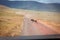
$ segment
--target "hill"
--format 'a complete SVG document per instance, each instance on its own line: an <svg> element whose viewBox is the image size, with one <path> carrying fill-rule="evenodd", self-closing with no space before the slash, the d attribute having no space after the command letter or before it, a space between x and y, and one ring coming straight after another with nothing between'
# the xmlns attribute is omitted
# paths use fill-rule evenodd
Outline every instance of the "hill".
<svg viewBox="0 0 60 40"><path fill-rule="evenodd" d="M56 3L46 4L33 1L12 1L14 2L8 1L3 1L1 2L0 3L0 4L5 5L12 8L25 9L32 10L45 11L50 11L54 12L52 11L57 12L55 11L60 12L60 4L58 3Z"/></svg>

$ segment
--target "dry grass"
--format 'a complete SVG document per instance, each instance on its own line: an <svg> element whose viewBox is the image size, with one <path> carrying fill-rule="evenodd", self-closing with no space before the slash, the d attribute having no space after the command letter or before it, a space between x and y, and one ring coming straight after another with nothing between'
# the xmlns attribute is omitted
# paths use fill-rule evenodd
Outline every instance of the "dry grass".
<svg viewBox="0 0 60 40"><path fill-rule="evenodd" d="M23 20L23 15L19 15L14 13L8 12L10 13L6 12L2 11L4 12L0 11L0 36L20 36L21 34L21 28L23 27L21 27Z"/></svg>

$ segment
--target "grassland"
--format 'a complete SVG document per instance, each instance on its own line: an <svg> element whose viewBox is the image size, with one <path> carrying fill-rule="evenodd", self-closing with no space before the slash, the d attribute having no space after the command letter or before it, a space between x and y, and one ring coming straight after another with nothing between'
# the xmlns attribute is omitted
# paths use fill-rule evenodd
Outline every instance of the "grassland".
<svg viewBox="0 0 60 40"><path fill-rule="evenodd" d="M26 17L31 19L31 18L35 19L39 20L38 19L43 21L50 25L51 25L55 28L60 29L60 12L54 12L42 11L38 11L30 10L18 9L10 8L3 6L4 7L0 6L0 36L15 36L20 35L21 31L20 32L21 28L21 24L23 20L23 17Z"/></svg>
<svg viewBox="0 0 60 40"><path fill-rule="evenodd" d="M3 10L5 9L1 10L0 8L0 36L17 36L21 35L21 27L23 20L23 15L19 15L14 13L15 12L8 10L10 9L7 9Z"/></svg>

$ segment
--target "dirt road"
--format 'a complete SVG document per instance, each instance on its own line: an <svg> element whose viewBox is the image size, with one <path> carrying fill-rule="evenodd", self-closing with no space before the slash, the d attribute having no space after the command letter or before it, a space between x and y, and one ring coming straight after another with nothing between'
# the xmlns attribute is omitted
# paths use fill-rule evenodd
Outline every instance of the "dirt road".
<svg viewBox="0 0 60 40"><path fill-rule="evenodd" d="M57 34L57 32L52 29L49 28L45 25L39 22L38 23L30 21L32 20L28 18L25 18L24 20L23 31L23 35L27 36L27 35L31 36L32 35L46 35Z"/></svg>

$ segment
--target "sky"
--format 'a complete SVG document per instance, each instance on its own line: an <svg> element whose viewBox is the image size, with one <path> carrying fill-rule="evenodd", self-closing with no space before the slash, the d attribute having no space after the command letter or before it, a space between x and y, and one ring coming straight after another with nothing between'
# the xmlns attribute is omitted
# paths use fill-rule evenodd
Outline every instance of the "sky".
<svg viewBox="0 0 60 40"><path fill-rule="evenodd" d="M8 0L11 1L35 1L45 3L60 3L60 0Z"/></svg>

